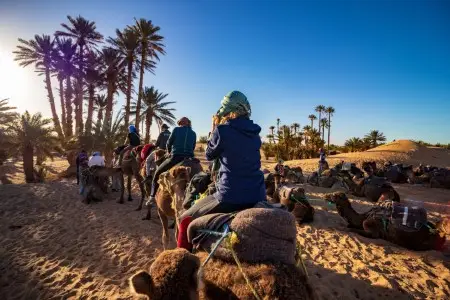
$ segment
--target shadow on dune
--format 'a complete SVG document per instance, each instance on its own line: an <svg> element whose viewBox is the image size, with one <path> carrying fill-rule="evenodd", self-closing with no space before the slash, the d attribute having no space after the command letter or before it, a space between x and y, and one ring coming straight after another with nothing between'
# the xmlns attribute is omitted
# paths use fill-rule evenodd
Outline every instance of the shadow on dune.
<svg viewBox="0 0 450 300"><path fill-rule="evenodd" d="M386 283L391 285L392 288L374 285L368 280L363 280L354 278L349 274L341 274L325 268L315 265L309 271L309 278L314 290L321 299L394 299L398 300L407 299L415 299L404 290L393 280L386 279Z"/></svg>

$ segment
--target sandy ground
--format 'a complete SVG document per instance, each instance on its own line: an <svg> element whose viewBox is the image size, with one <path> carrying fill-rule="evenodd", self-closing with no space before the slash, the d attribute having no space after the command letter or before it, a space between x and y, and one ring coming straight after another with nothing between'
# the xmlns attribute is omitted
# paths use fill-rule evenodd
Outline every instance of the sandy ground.
<svg viewBox="0 0 450 300"><path fill-rule="evenodd" d="M156 255L162 251L160 223L155 210L151 221L141 221L144 212L133 211L137 205L138 195L134 195L135 201L121 205L116 203L118 194L111 194L104 202L87 205L81 203L74 180L36 184L0 185L0 299L132 299L126 282L127 278L139 269L147 268ZM306 266L313 286L322 299L450 299L450 258L437 251L412 252L382 240L371 240L347 231L346 222L338 216L334 208L321 199L329 189L305 186L312 203L317 210L313 224L298 226L298 235L306 255ZM395 185L402 198L422 200L428 203L430 219L443 218L446 210L432 203L449 204L450 190L432 189L418 186ZM352 198L352 202L358 211L368 210L371 204L361 199ZM306 169L318 160L300 162Z"/></svg>

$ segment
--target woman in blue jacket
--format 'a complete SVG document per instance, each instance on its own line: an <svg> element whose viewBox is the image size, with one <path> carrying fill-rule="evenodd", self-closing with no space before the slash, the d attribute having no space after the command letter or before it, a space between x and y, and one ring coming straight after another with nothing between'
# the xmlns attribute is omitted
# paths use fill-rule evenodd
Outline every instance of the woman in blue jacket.
<svg viewBox="0 0 450 300"><path fill-rule="evenodd" d="M159 176L187 158L194 157L194 152L196 144L196 133L192 130L191 126L191 122L188 118L184 117L177 122L178 127L174 128L167 142L167 151L171 154L157 169L153 177L152 184L152 188L150 196L150 203L154 202L157 190L159 186L158 182Z"/></svg>
<svg viewBox="0 0 450 300"><path fill-rule="evenodd" d="M263 172L261 170L261 159L260 152L261 142L260 135L261 128L250 120L251 110L250 105L245 95L238 91L233 91L225 96L221 103L222 105L217 114L213 119L213 129L210 135L206 151L206 157L208 161L218 161L220 166L216 183L217 192L201 200L181 215L179 231L178 246L189 250L192 246L187 243L187 227L192 220L201 216L214 213L228 213L252 207L258 202L266 200L266 196Z"/></svg>

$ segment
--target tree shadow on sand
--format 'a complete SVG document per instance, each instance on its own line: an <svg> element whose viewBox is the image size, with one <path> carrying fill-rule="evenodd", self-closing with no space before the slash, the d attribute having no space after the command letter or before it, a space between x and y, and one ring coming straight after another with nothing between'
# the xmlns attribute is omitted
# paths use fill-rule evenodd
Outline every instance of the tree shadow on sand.
<svg viewBox="0 0 450 300"><path fill-rule="evenodd" d="M393 280L386 279L394 287L392 288L374 285L368 280L362 280L354 278L349 274L341 274L318 265L314 265L309 268L309 278L314 290L321 299L393 299L399 300L408 299L415 299L404 290Z"/></svg>

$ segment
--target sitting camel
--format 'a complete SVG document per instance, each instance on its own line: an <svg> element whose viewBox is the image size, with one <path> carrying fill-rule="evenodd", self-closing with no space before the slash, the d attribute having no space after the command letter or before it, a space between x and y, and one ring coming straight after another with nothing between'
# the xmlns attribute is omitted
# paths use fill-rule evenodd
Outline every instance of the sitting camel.
<svg viewBox="0 0 450 300"><path fill-rule="evenodd" d="M160 300L165 299L182 300L212 299L216 300L227 299L252 299L256 297L242 276L239 266L212 258L201 270L201 261L205 261L207 254L201 251L195 255L182 248L171 250L166 250L159 255L150 267L149 272L141 271L134 275L129 280L131 289L134 293L147 296L150 300ZM297 266L277 263L267 264L251 264L243 262L242 267L254 287L256 293L264 295L266 299L317 299L306 276Z"/></svg>
<svg viewBox="0 0 450 300"><path fill-rule="evenodd" d="M356 212L352 207L350 202L345 193L333 193L326 196L327 200L335 204L339 214L342 217L348 222L348 226L353 231L365 237L372 238L381 238L406 248L419 251L432 250L442 250L446 239L446 225L448 228L448 219L434 224L426 220L426 211L424 216L422 210L415 210L410 207L411 216L415 218L412 222L408 221L407 216L403 215L401 221L415 224L415 228L408 227L405 223L399 224L398 219L394 216L398 211L392 201L387 201L375 206L367 212L361 214ZM391 205L386 207L386 202Z"/></svg>
<svg viewBox="0 0 450 300"><path fill-rule="evenodd" d="M114 169L101 166L92 166L85 169L81 172L81 182L84 187L82 195L84 203L88 204L93 201L98 202L103 200L103 196L107 193L108 185L108 179L114 172L118 172Z"/></svg>
<svg viewBox="0 0 450 300"><path fill-rule="evenodd" d="M295 217L298 224L312 222L314 215L315 211L308 201L305 195L305 191L303 188L288 184L284 184L280 185L276 179L275 181L275 190L272 198L268 201L271 203L279 203L286 207ZM276 178L280 175L275 175Z"/></svg>
<svg viewBox="0 0 450 300"><path fill-rule="evenodd" d="M394 188L385 178L379 177L373 175L368 177L358 179L353 177L351 180L345 179L346 184L348 185L352 194L359 197L364 197L373 202L377 202L383 193L388 193L390 196L390 200L398 202L400 201L400 197L398 193Z"/></svg>

